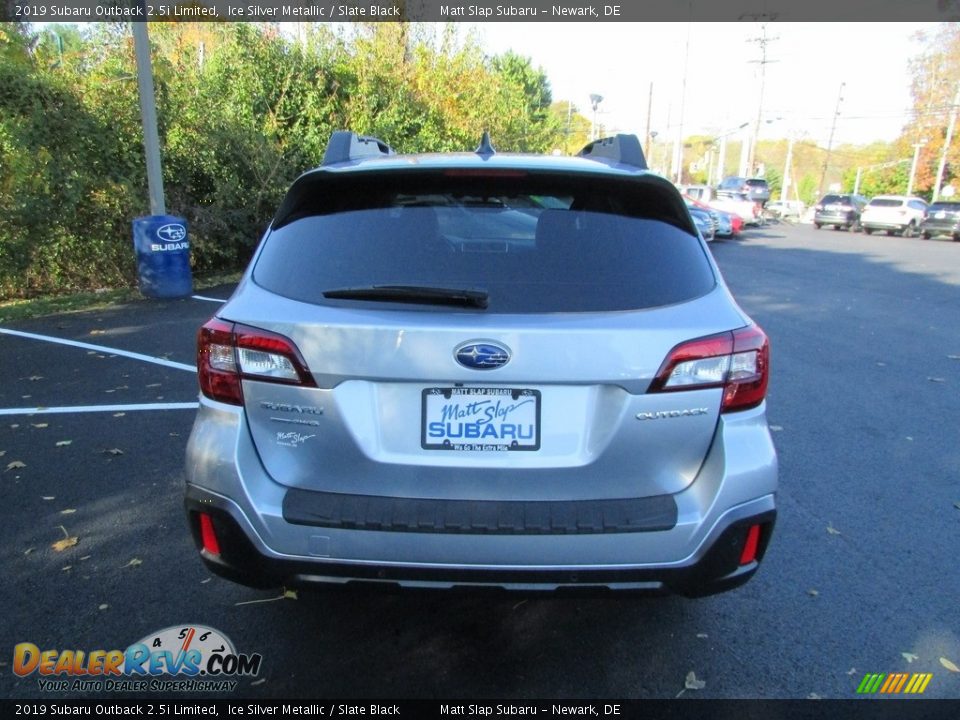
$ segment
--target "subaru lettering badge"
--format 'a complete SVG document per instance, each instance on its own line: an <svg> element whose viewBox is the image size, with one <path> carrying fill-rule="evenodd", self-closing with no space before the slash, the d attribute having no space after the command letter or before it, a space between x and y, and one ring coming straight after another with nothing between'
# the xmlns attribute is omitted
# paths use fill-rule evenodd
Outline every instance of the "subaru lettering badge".
<svg viewBox="0 0 960 720"><path fill-rule="evenodd" d="M510 359L510 351L503 346L490 342L470 342L457 347L454 354L458 363L470 369L487 370L495 369L504 366Z"/></svg>
<svg viewBox="0 0 960 720"><path fill-rule="evenodd" d="M182 240L186 237L186 229L182 224L174 223L164 225L156 230L157 236L161 239L168 242L178 242Z"/></svg>

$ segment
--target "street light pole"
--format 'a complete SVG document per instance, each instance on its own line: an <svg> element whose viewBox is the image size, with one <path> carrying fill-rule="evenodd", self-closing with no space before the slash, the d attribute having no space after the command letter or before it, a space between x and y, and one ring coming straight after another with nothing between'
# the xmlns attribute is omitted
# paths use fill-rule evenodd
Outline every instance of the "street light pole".
<svg viewBox="0 0 960 720"><path fill-rule="evenodd" d="M843 91L845 86L845 82L841 82L838 95L835 111L833 118L827 149L817 193L818 198L823 195L823 187L825 180L831 155L836 123L840 113L840 107L843 100Z"/></svg>
<svg viewBox="0 0 960 720"><path fill-rule="evenodd" d="M916 169L918 164L920 149L926 144L927 140L925 139L912 145L914 152L907 189L906 193L908 196L912 194Z"/></svg>
<svg viewBox="0 0 960 720"><path fill-rule="evenodd" d="M590 98L593 114L591 128L591 140L597 140L596 123L597 113L599 105L604 99L601 95L594 93L589 96Z"/></svg>
<svg viewBox="0 0 960 720"><path fill-rule="evenodd" d="M947 132L938 167L932 199L934 202L938 200L940 195L944 171L956 121L958 106L960 103L960 83L958 83L957 92L954 99L949 120Z"/></svg>
<svg viewBox="0 0 960 720"><path fill-rule="evenodd" d="M132 22L132 27L135 49L139 95L143 128L150 209L152 215L166 215L162 175L155 101L147 23L141 22Z"/></svg>

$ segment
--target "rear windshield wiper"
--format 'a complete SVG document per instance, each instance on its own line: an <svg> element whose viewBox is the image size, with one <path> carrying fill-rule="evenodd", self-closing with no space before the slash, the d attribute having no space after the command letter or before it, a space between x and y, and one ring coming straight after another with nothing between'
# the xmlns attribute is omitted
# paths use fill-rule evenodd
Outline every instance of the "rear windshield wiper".
<svg viewBox="0 0 960 720"><path fill-rule="evenodd" d="M488 292L481 290L457 289L423 286L389 285L377 285L373 286L336 289L323 292L323 297L331 299L348 299L460 306L486 309L488 305Z"/></svg>

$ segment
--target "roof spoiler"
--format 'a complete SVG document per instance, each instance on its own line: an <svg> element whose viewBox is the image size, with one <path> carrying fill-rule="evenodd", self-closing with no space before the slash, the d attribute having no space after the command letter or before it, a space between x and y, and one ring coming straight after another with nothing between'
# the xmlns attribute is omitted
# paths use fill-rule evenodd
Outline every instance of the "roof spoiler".
<svg viewBox="0 0 960 720"><path fill-rule="evenodd" d="M639 140L636 135L624 134L618 134L612 137L598 139L588 144L578 153L579 157L597 160L606 160L646 170L648 166Z"/></svg>
<svg viewBox="0 0 960 720"><path fill-rule="evenodd" d="M368 136L361 136L353 132L341 130L332 133L321 164L325 166L365 158L393 155L395 151L383 141L377 138Z"/></svg>

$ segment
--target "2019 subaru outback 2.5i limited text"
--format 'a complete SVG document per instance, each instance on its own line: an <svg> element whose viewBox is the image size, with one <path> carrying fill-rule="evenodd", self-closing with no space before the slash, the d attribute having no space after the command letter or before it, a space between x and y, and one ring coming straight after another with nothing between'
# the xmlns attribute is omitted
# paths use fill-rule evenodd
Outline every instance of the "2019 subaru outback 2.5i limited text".
<svg viewBox="0 0 960 720"><path fill-rule="evenodd" d="M332 138L322 165L293 182L234 295L199 333L200 407L188 445L186 504L191 529L202 558L214 572L251 586L364 583L440 588L478 586L530 591L582 588L708 594L736 586L752 576L764 554L774 523L777 462L764 411L769 368L767 336L734 303L678 192L664 179L648 171L634 135L597 140L573 158L496 154L486 138L475 153L396 156L383 142L339 131Z"/></svg>

